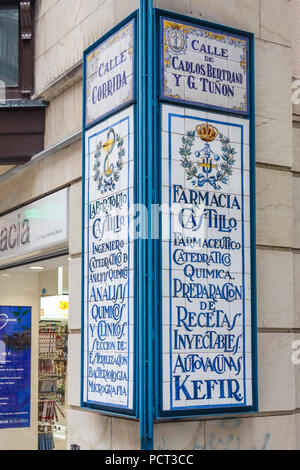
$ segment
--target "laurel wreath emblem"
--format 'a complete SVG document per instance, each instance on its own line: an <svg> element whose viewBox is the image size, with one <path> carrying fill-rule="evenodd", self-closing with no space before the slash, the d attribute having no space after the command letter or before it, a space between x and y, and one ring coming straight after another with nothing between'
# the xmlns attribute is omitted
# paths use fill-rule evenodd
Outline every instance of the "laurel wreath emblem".
<svg viewBox="0 0 300 470"><path fill-rule="evenodd" d="M233 167L235 163L236 150L231 146L230 139L219 132L220 140L222 144L222 162L218 165L216 165L216 174L207 178L198 171L201 165L199 162L195 162L190 158L192 154L192 148L194 144L196 136L196 131L188 131L186 135L182 137L182 142L183 146L180 148L179 152L182 157L181 161L181 165L186 171L187 179L192 181L192 184L196 187L203 187L206 182L210 184L216 191L221 189L221 184L228 185L229 178L232 174Z"/></svg>
<svg viewBox="0 0 300 470"><path fill-rule="evenodd" d="M121 139L117 133L115 136L115 141L118 151L118 158L116 163L113 167L113 171L110 177L105 176L105 173L101 171L101 160L103 148L103 144L101 141L97 146L97 150L95 154L95 163L93 168L95 173L94 178L95 182L98 183L97 189L103 194L116 189L116 183L120 180L120 175L124 165L123 159L126 154L124 143L124 139Z"/></svg>

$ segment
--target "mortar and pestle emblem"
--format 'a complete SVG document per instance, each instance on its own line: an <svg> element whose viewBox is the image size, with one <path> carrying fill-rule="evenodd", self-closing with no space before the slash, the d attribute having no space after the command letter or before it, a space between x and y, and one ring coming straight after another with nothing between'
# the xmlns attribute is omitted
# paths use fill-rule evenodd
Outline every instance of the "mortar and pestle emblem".
<svg viewBox="0 0 300 470"><path fill-rule="evenodd" d="M115 146L116 139L115 130L111 128L108 133L107 136L107 142L103 144L103 149L106 151L107 155L104 161L104 170L105 176L110 177L112 174L114 169L114 165L109 163L109 157L113 151ZM112 136L113 138L110 137Z"/></svg>

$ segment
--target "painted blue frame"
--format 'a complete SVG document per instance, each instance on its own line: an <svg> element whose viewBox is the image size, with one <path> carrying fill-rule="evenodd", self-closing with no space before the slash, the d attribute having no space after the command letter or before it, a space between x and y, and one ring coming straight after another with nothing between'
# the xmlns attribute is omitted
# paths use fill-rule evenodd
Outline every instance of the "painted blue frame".
<svg viewBox="0 0 300 470"><path fill-rule="evenodd" d="M207 415L214 416L232 416L256 413L258 409L257 350L257 293L256 270L256 181L255 174L256 170L255 155L255 79L254 34L201 20L167 11L156 9L156 37L160 37L156 59L156 83L160 104L172 104L182 108L187 108L198 110L214 111L221 118L223 114L235 117L248 118L250 125L250 189L251 250L251 279L252 337L252 385L253 405L249 406L230 408L223 407L204 410L182 410L162 411L162 394L161 390L162 374L162 313L161 309L162 289L161 275L162 271L162 243L159 248L159 268L155 271L160 283L159 288L160 295L159 310L159 320L156 319L156 329L159 322L159 334L155 342L155 349L156 353L154 358L155 364L155 419L162 421L169 421L180 418L184 419L202 417ZM157 32L161 32L161 18L166 18L216 30L233 34L242 38L247 38L249 45L249 95L249 112L245 114L216 109L202 104L198 105L170 100L162 97L160 88L161 72L161 35L157 36ZM161 113L160 111L158 122L159 137L157 141L156 153L161 163ZM161 202L161 169L155 190L159 195L159 202Z"/></svg>
<svg viewBox="0 0 300 470"><path fill-rule="evenodd" d="M136 130L137 122L137 108L136 104L137 90L137 64L138 42L137 40L139 24L138 17L138 11L135 11L112 29L96 42L84 51L83 64L83 111L82 120L83 124L82 135L82 258L81 265L82 273L84 273L85 255L85 214L85 150L86 152L85 140L86 132L102 122L131 106L134 106L134 121L133 126ZM87 125L86 124L86 59L90 52L122 28L133 20L134 23L134 99L114 109ZM85 316L84 307L84 278L82 274L81 279L81 323L82 327L81 332L81 389L80 394L81 408L92 411L96 411L104 415L120 417L131 419L137 419L139 414L138 403L138 363L137 359L138 349L138 317L137 313L138 309L137 302L134 302L134 349L135 353L134 362L134 387L133 408L125 410L119 407L100 406L87 403L83 400L84 380L84 320ZM135 135L134 140L135 149L134 152L134 182L137 182L137 138ZM135 296L138 289L138 272L135 268L134 282L134 290ZM134 253L135 267L137 258L136 247L136 243L134 243ZM136 202L136 184L134 184L134 199Z"/></svg>

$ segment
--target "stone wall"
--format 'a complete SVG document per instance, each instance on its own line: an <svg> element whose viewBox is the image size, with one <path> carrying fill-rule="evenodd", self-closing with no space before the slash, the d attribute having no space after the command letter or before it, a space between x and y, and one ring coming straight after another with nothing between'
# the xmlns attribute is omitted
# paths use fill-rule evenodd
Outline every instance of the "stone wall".
<svg viewBox="0 0 300 470"><path fill-rule="evenodd" d="M225 2L216 0L205 1L195 0L157 0L157 6L211 21L255 32L256 66L256 150L257 172L257 263L258 309L259 412L256 417L210 420L200 423L184 424L186 432L179 431L181 424L156 424L156 447L170 449L174 448L215 449L287 449L300 448L300 441L296 437L296 412L299 407L296 391L299 374L299 366L294 366L291 360L292 344L296 338L299 325L299 297L297 283L299 272L298 247L300 238L298 215L300 202L297 196L299 177L297 166L297 157L293 155L292 104L291 99L292 73L292 35L291 30L292 2L288 0L230 0Z"/></svg>
<svg viewBox="0 0 300 470"><path fill-rule="evenodd" d="M154 6L254 32L256 45L257 217L259 388L259 413L253 416L228 419L206 419L192 422L155 424L155 449L300 449L300 391L299 366L292 365L292 342L300 337L300 179L300 107L295 106L293 114L291 97L293 70L295 77L300 79L300 67L297 60L300 55L300 41L293 43L294 68L292 64L292 35L291 18L299 20L299 27L294 28L300 30L300 15L292 14L293 1L287 0L157 0ZM69 378L68 444L79 444L82 449L139 449L139 423L111 418L80 410L80 348L81 194L81 145L79 141L35 164L0 185L0 213L65 185L70 185L70 328L69 349L70 353ZM80 69L83 50L139 6L136 0L38 0L36 22L36 96L52 96L46 117L46 148L81 130L82 84Z"/></svg>
<svg viewBox="0 0 300 470"><path fill-rule="evenodd" d="M299 287L300 279L300 91L300 36L299 32L300 24L300 3L296 0L292 0L292 39L293 95L293 124L293 161L292 168L294 185L293 186L293 196L294 210L293 219L294 223L293 232L293 247L294 277L294 328L296 328L296 340L300 341L300 291ZM298 364L295 368L296 406L296 448L300 449L300 367Z"/></svg>

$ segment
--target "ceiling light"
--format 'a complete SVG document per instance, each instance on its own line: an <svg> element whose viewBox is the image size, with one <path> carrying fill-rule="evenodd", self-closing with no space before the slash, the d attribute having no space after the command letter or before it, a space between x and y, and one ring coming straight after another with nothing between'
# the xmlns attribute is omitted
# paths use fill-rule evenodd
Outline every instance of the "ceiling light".
<svg viewBox="0 0 300 470"><path fill-rule="evenodd" d="M30 266L29 269L31 270L35 270L39 271L47 269L44 267L34 266Z"/></svg>

